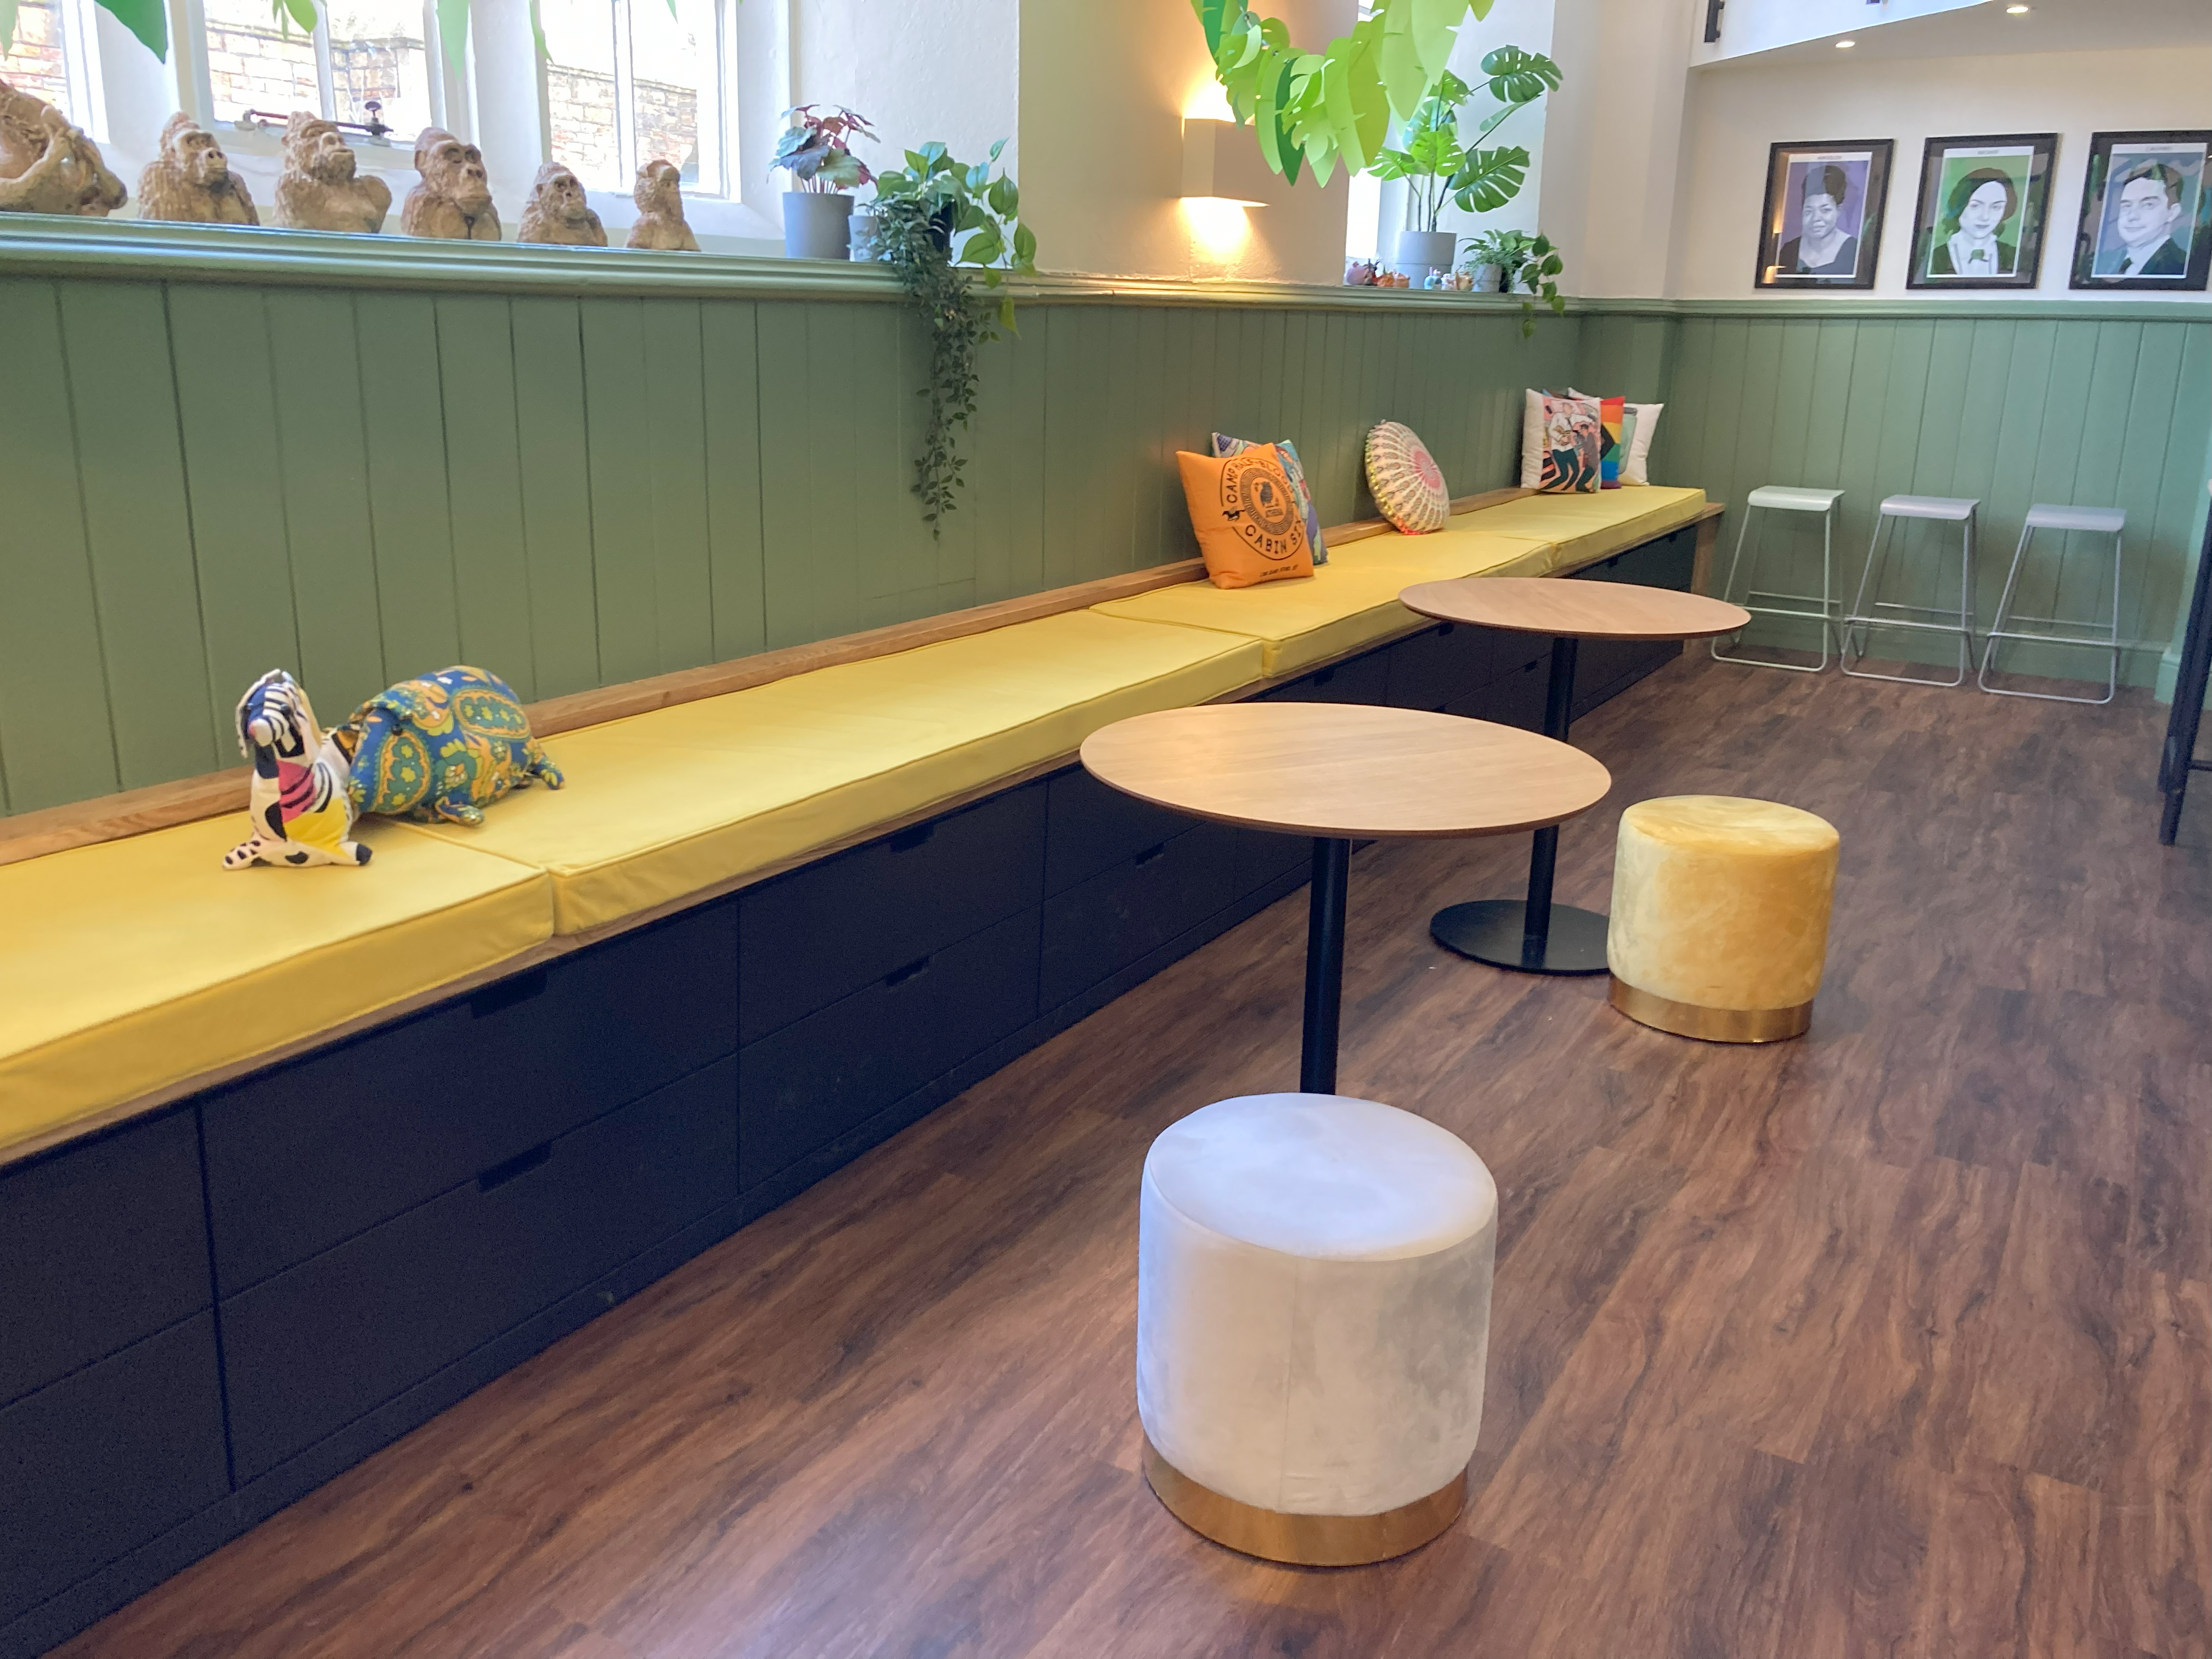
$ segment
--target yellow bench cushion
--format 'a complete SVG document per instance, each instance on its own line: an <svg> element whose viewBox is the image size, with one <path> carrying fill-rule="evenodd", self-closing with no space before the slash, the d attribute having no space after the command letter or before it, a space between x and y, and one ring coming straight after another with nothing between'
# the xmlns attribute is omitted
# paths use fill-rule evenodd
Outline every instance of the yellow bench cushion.
<svg viewBox="0 0 2212 1659"><path fill-rule="evenodd" d="M1396 594L1413 583L1477 574L1544 574L1553 551L1548 543L1461 528L1457 519L1452 527L1427 535L1375 537L1344 545L1310 580L1282 580L1243 590L1218 590L1207 582L1187 583L1099 605L1092 609L1105 615L1249 636L1261 646L1266 676L1283 677L1416 627L1422 620L1397 603Z"/></svg>
<svg viewBox="0 0 2212 1659"><path fill-rule="evenodd" d="M1133 714L1200 702L1262 678L1260 648L1251 641L1075 611L773 683L544 739L568 781L557 795L533 788L502 801L480 828L407 824L410 833L512 860L551 876L556 932L580 933L769 866L1073 751L1095 729Z"/></svg>
<svg viewBox="0 0 2212 1659"><path fill-rule="evenodd" d="M223 871L219 861L247 828L240 813L1 866L0 870L0 1150L33 1141L116 1104L334 1028L509 958L550 938L550 885L539 872L411 834L398 824L371 820L356 833L374 851L368 866Z"/></svg>
<svg viewBox="0 0 2212 1659"><path fill-rule="evenodd" d="M1495 534L1545 539L1556 546L1550 564L1541 574L1572 569L1668 533L1698 519L1706 502L1702 489L1651 486L1631 487L1595 492L1528 496L1462 516L1453 522Z"/></svg>

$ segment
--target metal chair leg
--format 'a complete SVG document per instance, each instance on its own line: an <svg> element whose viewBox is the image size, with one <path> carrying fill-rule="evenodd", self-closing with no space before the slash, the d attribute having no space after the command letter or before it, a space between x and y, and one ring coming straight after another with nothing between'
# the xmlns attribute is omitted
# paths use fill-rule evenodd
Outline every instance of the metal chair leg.
<svg viewBox="0 0 2212 1659"><path fill-rule="evenodd" d="M1977 677L1978 687L1989 694L2099 706L2111 702L2116 696L2121 653L2118 633L2120 601L2124 532L2113 532L2112 605L2103 639L2069 637L2063 635L2022 630L2007 623L2039 623L2051 628L2071 626L2096 629L2096 623L2074 623L2056 617L2019 617L2012 611L2021 571L2034 527L2027 525L2024 529L1990 631L1986 636ZM1989 683L1999 641L2006 640L2098 648L2108 653L2107 685L2102 697L2077 696L2001 687Z"/></svg>
<svg viewBox="0 0 2212 1659"><path fill-rule="evenodd" d="M1821 632L1818 661L1813 666L1754 658L1721 649L1723 637L1732 644L1741 643L1741 635L1715 637L1708 645L1712 659L1796 672L1823 673L1828 663L1831 636L1835 629L1832 588L1832 530L1836 509L1832 506L1823 514L1823 574L1817 620ZM1809 601L1809 596L1765 592L1747 585L1742 606L1756 616L1774 616L1816 620L1814 613L1755 603L1761 599ZM1730 600L1752 526L1752 514L1765 509L1747 505L1739 538L1720 597ZM1763 547L1754 541L1747 584L1755 582Z"/></svg>

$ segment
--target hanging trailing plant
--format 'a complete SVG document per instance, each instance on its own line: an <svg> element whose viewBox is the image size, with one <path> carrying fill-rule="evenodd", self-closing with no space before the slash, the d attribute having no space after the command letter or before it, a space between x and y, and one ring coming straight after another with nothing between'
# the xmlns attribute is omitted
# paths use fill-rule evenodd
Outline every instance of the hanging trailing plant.
<svg viewBox="0 0 2212 1659"><path fill-rule="evenodd" d="M1007 273L1035 270L1036 237L1019 220L1018 188L1011 177L992 174L1006 141L1001 139L979 165L960 164L937 142L905 154L908 167L878 176L875 204L877 256L890 264L929 331L931 355L928 384L918 394L928 399L929 411L913 487L933 536L941 533L941 518L955 509L966 459L957 452L954 427L967 428L975 411L978 378L976 350L1015 324L1012 295L1000 294L995 306L975 289L977 275L986 288L998 289Z"/></svg>

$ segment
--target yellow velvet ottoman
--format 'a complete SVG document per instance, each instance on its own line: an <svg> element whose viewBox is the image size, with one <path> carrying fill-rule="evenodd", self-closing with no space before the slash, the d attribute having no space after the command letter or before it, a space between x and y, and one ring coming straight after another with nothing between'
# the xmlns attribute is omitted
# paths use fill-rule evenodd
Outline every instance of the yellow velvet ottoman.
<svg viewBox="0 0 2212 1659"><path fill-rule="evenodd" d="M1680 796L1631 805L1620 817L1607 945L1612 1005L1642 1024L1708 1042L1761 1042L1794 1037L1806 1031L1823 969L1838 848L1836 829L1813 813L1772 802L1718 796Z"/></svg>

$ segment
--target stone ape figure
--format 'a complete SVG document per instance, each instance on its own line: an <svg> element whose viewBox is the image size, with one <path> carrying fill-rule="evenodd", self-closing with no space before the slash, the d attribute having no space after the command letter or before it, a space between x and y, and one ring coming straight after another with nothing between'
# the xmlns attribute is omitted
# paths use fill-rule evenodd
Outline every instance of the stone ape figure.
<svg viewBox="0 0 2212 1659"><path fill-rule="evenodd" d="M481 150L474 144L465 144L445 130L429 126L418 134L413 157L422 181L410 191L403 208L402 226L408 235L437 239L496 241L501 239L500 220L490 193Z"/></svg>
<svg viewBox="0 0 2212 1659"><path fill-rule="evenodd" d="M120 179L106 167L98 147L55 107L0 79L0 210L103 217L127 201L127 191Z"/></svg>
<svg viewBox="0 0 2212 1659"><path fill-rule="evenodd" d="M698 243L686 219L680 191L678 167L665 160L654 160L638 167L633 195L639 214L629 234L627 247L668 251L700 251Z"/></svg>
<svg viewBox="0 0 2212 1659"><path fill-rule="evenodd" d="M560 245L606 246L608 239L599 217L588 205L584 187L571 171L561 163L549 161L538 170L530 198L524 210L518 236L520 242Z"/></svg>
<svg viewBox="0 0 2212 1659"><path fill-rule="evenodd" d="M335 124L311 111L293 112L284 134L283 167L276 189L274 222L285 228L336 232L376 233L381 230L392 202L390 186L375 176L356 177L356 156Z"/></svg>
<svg viewBox="0 0 2212 1659"><path fill-rule="evenodd" d="M158 155L143 171L137 188L141 218L152 221L259 225L259 216L243 179L231 171L226 155L215 137L188 114L179 112L171 117L161 131Z"/></svg>

